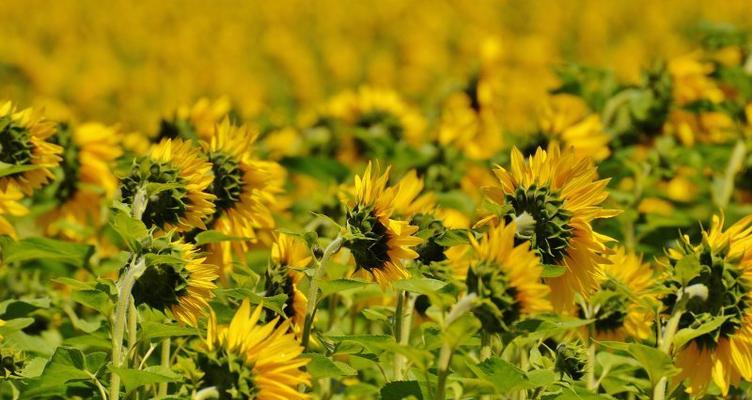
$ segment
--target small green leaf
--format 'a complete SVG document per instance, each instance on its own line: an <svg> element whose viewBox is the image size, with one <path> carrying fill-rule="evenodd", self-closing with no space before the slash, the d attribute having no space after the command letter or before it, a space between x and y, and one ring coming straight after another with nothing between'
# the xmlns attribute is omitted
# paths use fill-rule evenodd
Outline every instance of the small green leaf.
<svg viewBox="0 0 752 400"><path fill-rule="evenodd" d="M357 371L348 365L343 363L334 361L321 354L315 353L306 353L302 356L311 360L306 366L306 370L311 374L314 379L323 378L332 378L344 376L350 376L357 375Z"/></svg>
<svg viewBox="0 0 752 400"><path fill-rule="evenodd" d="M465 244L469 244L469 235L470 231L467 229L450 229L445 232L436 238L435 241L438 245L449 247Z"/></svg>
<svg viewBox="0 0 752 400"><path fill-rule="evenodd" d="M695 328L685 328L678 331L675 335L673 340L673 344L677 349L682 347L691 340L695 338L714 331L720 327L723 323L727 321L730 316L717 316L719 317L714 317L709 321Z"/></svg>
<svg viewBox="0 0 752 400"><path fill-rule="evenodd" d="M126 393L129 393L135 389L143 386L157 383L174 382L178 381L183 378L167 368L160 366L147 367L143 370L139 370L127 368L121 368L110 366L110 371L120 376L126 389Z"/></svg>
<svg viewBox="0 0 752 400"><path fill-rule="evenodd" d="M414 278L403 280L395 281L391 284L395 289L408 291L413 293L431 295L447 285L447 283L439 280L428 278Z"/></svg>
<svg viewBox="0 0 752 400"><path fill-rule="evenodd" d="M683 287L686 287L687 283L700 273L701 267L699 259L694 254L690 254L685 256L676 263L675 270L677 277L682 284Z"/></svg>
<svg viewBox="0 0 752 400"><path fill-rule="evenodd" d="M323 298L334 293L344 292L343 291L355 289L359 289L372 283L360 280L350 279L336 279L331 281L321 281L319 284L322 293L320 297Z"/></svg>
<svg viewBox="0 0 752 400"><path fill-rule="evenodd" d="M227 235L221 232L213 230L209 230L200 233L196 236L194 241L197 246L200 246L211 243L216 243L226 241L240 241L247 240L247 238L232 236Z"/></svg>
<svg viewBox="0 0 752 400"><path fill-rule="evenodd" d="M281 160L281 164L289 171L298 173L310 176L322 181L332 181L343 182L346 178L350 176L350 170L338 161L331 158L321 157L287 157Z"/></svg>
<svg viewBox="0 0 752 400"><path fill-rule="evenodd" d="M141 325L142 337L146 340L157 338L161 338L181 336L193 336L198 334L197 329L176 325L170 325L152 321L144 321Z"/></svg>
<svg viewBox="0 0 752 400"><path fill-rule="evenodd" d="M78 303L98 311L104 315L109 315L113 309L114 305L108 294L100 290L93 289L91 290L86 290L76 291L71 294L71 299Z"/></svg>
<svg viewBox="0 0 752 400"><path fill-rule="evenodd" d="M385 384L381 389L380 394L382 400L399 400L407 398L414 398L420 400L425 398L417 381L393 381Z"/></svg>
<svg viewBox="0 0 752 400"><path fill-rule="evenodd" d="M497 357L492 357L479 364L469 363L467 365L478 377L487 381L495 387L497 394L506 394L516 390L519 390L528 386L528 379L523 371L508 362Z"/></svg>
<svg viewBox="0 0 752 400"><path fill-rule="evenodd" d="M561 276L567 271L566 267L558 265L548 264L543 264L543 270L541 274L541 278L552 278Z"/></svg>
<svg viewBox="0 0 752 400"><path fill-rule="evenodd" d="M36 164L28 165L17 165L0 162L0 177L4 177L7 176L21 173L41 168L41 166Z"/></svg>
<svg viewBox="0 0 752 400"><path fill-rule="evenodd" d="M663 377L671 377L680 371L674 366L670 357L656 348L637 343L627 343L608 341L599 343L608 349L623 351L631 355L634 359L640 363L641 367L645 369L649 376L652 384L655 385Z"/></svg>
<svg viewBox="0 0 752 400"><path fill-rule="evenodd" d="M142 239L148 236L148 230L143 222L134 218L125 210L117 209L111 219L110 225L114 231L118 234L125 244L132 250L139 250L141 246L140 245Z"/></svg>
<svg viewBox="0 0 752 400"><path fill-rule="evenodd" d="M33 237L16 241L6 237L0 237L0 245L2 248L3 261L8 264L27 261L50 260L57 261L75 266L86 266L94 250L93 246L40 237Z"/></svg>
<svg viewBox="0 0 752 400"><path fill-rule="evenodd" d="M288 296L284 294L279 294L268 297L264 297L254 293L251 289L245 288L229 288L227 289L221 289L223 294L236 300L248 299L253 304L263 304L267 308L281 315L284 315L284 307Z"/></svg>

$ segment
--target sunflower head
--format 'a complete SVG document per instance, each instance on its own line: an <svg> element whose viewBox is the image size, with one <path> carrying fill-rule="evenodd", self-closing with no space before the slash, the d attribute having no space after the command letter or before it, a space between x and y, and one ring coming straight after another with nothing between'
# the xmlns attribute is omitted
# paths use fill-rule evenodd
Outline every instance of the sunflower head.
<svg viewBox="0 0 752 400"><path fill-rule="evenodd" d="M212 135L215 125L229 114L231 110L231 105L228 99L222 98L212 101L203 97L194 104L190 106L182 106L177 109L172 116L161 120L159 130L157 135L154 141L160 141L166 139L175 139L179 138L190 140L207 139Z"/></svg>
<svg viewBox="0 0 752 400"><path fill-rule="evenodd" d="M752 216L747 216L724 230L723 217L714 216L709 231L702 230L702 241L695 245L685 235L676 247L668 251L669 259L667 263L668 278L665 282L671 292L663 300L669 311L683 304L684 312L679 321L679 329L686 328L712 327L713 329L691 340L683 348L678 349L677 365L683 369L675 379L686 380L688 393L703 394L711 380L720 388L724 396L728 393L730 386L738 384L741 378L752 381L752 369L747 360L752 359L752 349L749 344L752 339L752 311L749 306L752 283Z"/></svg>
<svg viewBox="0 0 752 400"><path fill-rule="evenodd" d="M556 350L556 355L554 367L555 371L560 373L563 376L568 376L574 380L579 380L584 376L587 367L585 351L582 345L576 341L572 343L564 344L559 344Z"/></svg>
<svg viewBox="0 0 752 400"><path fill-rule="evenodd" d="M658 304L654 282L653 272L649 264L643 262L640 256L623 248L618 248L609 257L611 263L602 266L603 272L597 292L588 300L593 314L583 317L595 320L594 325L596 338L603 340L625 340L628 336L638 340L649 338L655 309Z"/></svg>
<svg viewBox="0 0 752 400"><path fill-rule="evenodd" d="M191 143L178 139L174 140L166 140L153 147L147 155L134 160L130 173L121 180L121 194L123 203L132 204L139 189L145 189L148 195L148 202L142 219L147 226L153 226L165 231L174 228L180 231L187 231L197 228L205 229L204 221L214 213L214 195L206 191L213 179L212 166Z"/></svg>
<svg viewBox="0 0 752 400"><path fill-rule="evenodd" d="M31 195L34 190L42 186L55 177L51 170L60 163L62 148L48 140L55 132L55 127L53 123L38 116L36 112L31 109L17 111L14 105L10 102L0 103L0 162L13 172L0 178L0 190L6 190L9 185L14 185L27 195Z"/></svg>
<svg viewBox="0 0 752 400"><path fill-rule="evenodd" d="M25 362L25 358L22 353L11 349L0 349L0 378L6 379L14 377L19 377L26 364Z"/></svg>
<svg viewBox="0 0 752 400"><path fill-rule="evenodd" d="M577 156L573 148L562 151L555 143L547 151L540 148L531 156L526 159L519 150L513 148L510 169L499 167L494 171L500 184L486 189L486 193L491 203L496 206L495 213L481 222L498 221L514 222L516 227L515 238L517 244L527 241L540 258L542 263L560 265L566 268L564 275L546 280L552 290L553 302L559 309L571 309L574 305L574 293L586 295L595 289L600 271L599 264L607 263L605 242L611 239L593 231L591 221L597 218L605 218L618 215L619 211L604 209L599 205L609 196L605 190L608 180L598 180L597 173L590 159Z"/></svg>
<svg viewBox="0 0 752 400"><path fill-rule="evenodd" d="M310 375L301 370L308 362L307 358L300 357L303 349L292 334L288 333L289 322L278 323L278 318L263 324L259 320L262 314L262 305L257 306L253 311L247 300L243 302L228 326L219 326L212 312L207 330L206 345L208 351L201 353L197 364L204 373L203 386L215 386L220 393L220 399L249 398L269 399L273 398L296 399L309 399L309 395L297 391L298 385L310 385Z"/></svg>
<svg viewBox="0 0 752 400"><path fill-rule="evenodd" d="M470 240L475 252L475 259L468 270L466 282L469 293L475 293L481 301L480 305L473 311L481 321L484 329L491 333L499 333L507 331L511 325L522 317L551 309L547 296L549 289L539 281L542 269L538 258L527 243L515 244L515 235L516 227L514 223L507 225L503 224L490 228L478 241L471 235Z"/></svg>
<svg viewBox="0 0 752 400"><path fill-rule="evenodd" d="M144 272L136 281L132 291L136 305L145 304L154 309L164 312L169 310L178 321L195 327L199 317L205 314L205 310L209 307L208 300L213 297L214 281L218 278L216 266L204 264L205 257L199 256L196 248L191 244L185 243L180 240L175 241L168 237L164 237L155 240L143 249L141 254L145 259L147 266Z"/></svg>
<svg viewBox="0 0 752 400"><path fill-rule="evenodd" d="M302 270L310 264L313 258L309 249L303 241L293 236L285 234L280 234L272 246L272 255L271 262L266 274L266 295L286 294L287 298L285 308L285 317L292 320L294 330L299 330L303 325L307 303L307 297L297 288L303 274Z"/></svg>
<svg viewBox="0 0 752 400"><path fill-rule="evenodd" d="M413 235L419 228L404 221L396 220L391 218L394 209L392 204L400 197L399 185L391 188L386 188L389 175L389 169L381 176L377 170L372 176L372 167L369 163L363 176L356 176L354 199L350 202L346 215L346 221L348 236L343 245L349 249L355 260L357 269L370 275L384 288L390 281L406 278L408 274L402 263L403 259L414 259L419 256L411 247L420 244L423 240Z"/></svg>

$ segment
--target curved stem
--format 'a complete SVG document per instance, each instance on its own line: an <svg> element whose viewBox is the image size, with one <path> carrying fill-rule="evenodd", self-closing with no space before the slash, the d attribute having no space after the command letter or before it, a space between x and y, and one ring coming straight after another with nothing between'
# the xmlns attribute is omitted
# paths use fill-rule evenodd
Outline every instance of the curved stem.
<svg viewBox="0 0 752 400"><path fill-rule="evenodd" d="M171 340L169 337L163 340L161 350L161 366L165 369L169 369L170 365L170 354ZM158 398L161 398L167 396L168 386L168 382L161 382L158 387Z"/></svg>
<svg viewBox="0 0 752 400"><path fill-rule="evenodd" d="M394 318L394 334L396 343L402 345L407 346L409 342L411 328L413 304L409 291L400 291ZM406 359L403 354L395 354L395 380L400 380L404 379L404 371Z"/></svg>
<svg viewBox="0 0 752 400"><path fill-rule="evenodd" d="M343 241L342 237L338 235L326 248L320 260L317 261L314 273L310 281L307 299L306 315L301 343L307 351L309 342L311 329L317 306L318 290L319 283L323 276L325 267L329 260L339 249Z"/></svg>
<svg viewBox="0 0 752 400"><path fill-rule="evenodd" d="M439 366L438 375L437 390L435 400L444 400L446 396L446 382L448 374L449 365L453 354L453 349L445 342L441 349L439 357Z"/></svg>

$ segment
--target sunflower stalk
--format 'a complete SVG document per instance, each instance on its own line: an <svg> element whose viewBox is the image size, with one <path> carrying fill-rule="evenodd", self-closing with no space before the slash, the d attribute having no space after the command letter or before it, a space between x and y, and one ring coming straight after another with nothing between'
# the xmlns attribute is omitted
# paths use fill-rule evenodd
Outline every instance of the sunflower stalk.
<svg viewBox="0 0 752 400"><path fill-rule="evenodd" d="M691 296L684 292L683 288L681 294L664 329L663 335L658 337L658 347L660 351L671 357L671 350L674 337L678 329L679 323L686 308L687 303ZM653 396L653 400L664 400L666 395L666 391L668 383L668 378L664 376L658 382L654 388Z"/></svg>
<svg viewBox="0 0 752 400"><path fill-rule="evenodd" d="M446 396L446 382L449 371L449 367L455 348L447 339L446 333L444 336L444 342L441 348L438 361L437 388L434 399L437 400L444 400ZM445 319L443 325L444 332L456 321L466 313L472 310L475 305L477 295L473 293L469 294L465 294L452 308Z"/></svg>
<svg viewBox="0 0 752 400"><path fill-rule="evenodd" d="M112 346L112 362L114 367L119 368L124 365L123 350L123 342L128 314L128 309L132 304L132 298L131 293L136 280L142 275L146 268L145 258L139 255L131 254L129 265L124 273L117 282L118 294L118 298L113 317ZM132 216L140 220L146 208L147 198L145 189L140 188L134 197L132 208ZM118 400L120 393L120 376L113 372L110 379L110 400ZM137 327L133 325L130 330L129 344L135 345L135 334ZM135 325L137 325L137 311L134 304L130 320L136 320Z"/></svg>
<svg viewBox="0 0 752 400"><path fill-rule="evenodd" d="M318 293L319 283L322 278L325 271L325 267L329 260L339 249L343 241L343 236L337 236L325 249L321 258L317 261L314 269L314 273L310 280L308 294L308 301L306 309L306 314L301 342L302 345L307 351L310 338L310 334L317 306Z"/></svg>
<svg viewBox="0 0 752 400"><path fill-rule="evenodd" d="M413 301L408 291L401 291L398 295L398 301L394 318L394 334L396 343L405 346L409 345L410 327L412 318ZM404 372L406 357L402 354L395 354L394 362L395 374L395 380L399 381L404 379Z"/></svg>
<svg viewBox="0 0 752 400"><path fill-rule="evenodd" d="M161 350L161 362L160 364L165 370L170 368L170 354L171 340L169 337L163 340ZM160 382L158 388L158 398L162 398L167 396L168 384L167 382Z"/></svg>

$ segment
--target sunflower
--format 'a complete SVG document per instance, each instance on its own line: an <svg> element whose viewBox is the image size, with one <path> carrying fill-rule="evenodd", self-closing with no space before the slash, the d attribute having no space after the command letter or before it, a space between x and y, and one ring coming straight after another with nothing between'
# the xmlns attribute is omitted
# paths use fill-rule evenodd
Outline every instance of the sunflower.
<svg viewBox="0 0 752 400"><path fill-rule="evenodd" d="M12 102L8 101L0 105L0 161L6 169L12 170L0 177L0 190L6 191L10 185L17 186L25 195L31 195L34 190L44 185L54 177L51 169L57 166L60 162L61 147L47 140L55 133L55 127L53 123L38 116L36 112L29 108L17 112Z"/></svg>
<svg viewBox="0 0 752 400"><path fill-rule="evenodd" d="M597 218L608 218L619 214L618 210L604 209L599 205L609 196L605 189L609 179L598 180L597 171L590 159L577 157L572 148L562 151L555 143L548 151L540 148L526 160L520 151L514 147L511 156L511 170L499 166L494 171L501 185L486 188L488 199L498 206L497 214L485 218L479 224L496 220L517 221L517 242L529 240L531 247L540 257L542 263L559 265L565 267L565 273L558 277L545 279L552 291L552 303L561 310L570 310L574 304L575 292L586 296L596 288L600 271L599 264L607 263L605 242L612 240L608 237L594 232L590 223Z"/></svg>
<svg viewBox="0 0 752 400"><path fill-rule="evenodd" d="M408 222L391 218L394 211L393 202L401 194L393 187L388 189L389 167L384 174L379 176L378 166L374 169L370 162L362 176L356 176L354 198L349 203L346 217L347 227L350 237L343 244L350 250L355 260L358 272L366 271L383 289L392 281L407 278L409 275L402 262L403 259L415 259L419 254L410 248L423 242L413 234L419 229Z"/></svg>
<svg viewBox="0 0 752 400"><path fill-rule="evenodd" d="M155 240L152 245L145 248L144 255L148 261L151 257L154 261L136 281L132 291L136 305L145 304L152 308L163 312L169 310L177 321L195 327L200 316L204 315L209 307L208 300L213 298L213 291L216 287L214 282L218 276L216 267L205 263L206 257L200 256L197 249L191 244L180 240L173 240L167 236Z"/></svg>
<svg viewBox="0 0 752 400"><path fill-rule="evenodd" d="M232 237L243 238L240 240L226 241L211 245L210 257L212 261L226 269L231 265L232 254L242 254L248 250L248 244L258 242L258 230L272 230L275 224L270 208L276 200L276 195L281 192L284 179L284 172L281 166L273 162L254 159L253 147L256 137L248 128L233 126L225 119L216 129L209 141L201 143L213 170L213 180L207 190L215 196L216 210L206 224L209 229L213 229Z"/></svg>
<svg viewBox="0 0 752 400"><path fill-rule="evenodd" d="M307 365L309 359L301 357L303 349L293 334L288 333L289 320L278 324L278 318L264 324L258 323L262 312L262 305L257 306L252 312L249 302L245 299L228 326L218 326L215 315L211 313L207 329L206 346L209 352L200 354L198 365L204 373L204 386L215 386L220 393L220 399L245 398L261 400L284 399L309 399L310 395L299 392L297 388L301 385L309 386L311 378L309 374L301 369Z"/></svg>
<svg viewBox="0 0 752 400"><path fill-rule="evenodd" d="M710 62L706 62L702 60L702 53L698 52L693 52L670 60L667 68L672 79L673 93L673 100L680 105L688 104L702 100L704 100L714 103L719 103L723 101L725 97L723 92L711 77L714 71L714 65Z"/></svg>
<svg viewBox="0 0 752 400"><path fill-rule="evenodd" d="M26 215L28 213L28 209L19 202L24 196L16 186L9 186L4 191L0 191L0 235L8 235L16 239L16 231L12 224L3 217L3 215L20 216Z"/></svg>
<svg viewBox="0 0 752 400"><path fill-rule="evenodd" d="M356 92L344 92L331 100L328 109L329 113L336 118L357 129L353 137L346 138L342 144L343 150L346 154L354 154L359 153L363 150L384 150L389 144L404 141L412 145L418 145L422 142L426 123L421 114L401 98L399 94L395 91L364 86ZM350 159L353 155L344 157Z"/></svg>
<svg viewBox="0 0 752 400"><path fill-rule="evenodd" d="M579 156L591 158L595 160L602 160L608 157L610 153L609 144L610 139L605 130L598 114L590 113L586 104L581 98L569 95L559 95L551 98L541 115L539 123L539 131L530 140L531 144L527 147L530 151L522 151L532 155L538 147L546 148L552 143L557 143L566 148L571 146Z"/></svg>
<svg viewBox="0 0 752 400"><path fill-rule="evenodd" d="M56 182L53 196L60 204L56 209L41 217L40 221L45 228L48 235L60 235L70 238L81 238L76 227L101 226L100 209L97 205L104 199L111 199L117 190L118 180L111 171L112 164L122 153L119 147L120 138L114 129L98 123L86 123L75 128L62 124L53 138L54 142L63 148L63 161L61 165L60 178Z"/></svg>
<svg viewBox="0 0 752 400"><path fill-rule="evenodd" d="M752 293L752 216L748 216L724 230L724 217L714 216L709 230L702 232L702 243L692 246L689 237L684 236L678 247L669 250L669 271L673 270L680 260L690 259L699 264L699 270L687 284L686 292L691 292L696 287L699 294L690 298L679 323L679 328L694 328L712 321L722 321L715 329L691 340L688 344L677 350L676 364L683 369L675 379L686 380L688 394L703 394L711 380L720 388L725 397L731 386L739 385L740 379L752 380L752 308L750 304ZM669 295L664 301L670 308L677 302L677 295ZM678 290L681 286L677 279L671 279L667 284L670 288Z"/></svg>
<svg viewBox="0 0 752 400"><path fill-rule="evenodd" d="M466 281L468 292L477 294L482 303L474 311L488 333L500 333L523 316L552 310L551 304L547 298L550 289L541 282L542 269L539 258L526 242L518 243L516 239L516 227L514 222L507 225L502 221L498 226L492 227L477 241L473 235L468 235L474 252L472 265L467 271Z"/></svg>
<svg viewBox="0 0 752 400"><path fill-rule="evenodd" d="M178 139L166 139L151 148L148 154L135 160L131 168L130 174L122 179L121 192L123 202L131 205L139 188L146 189L149 197L142 219L147 226L155 226L163 231L174 229L178 231L189 231L197 228L206 229L205 221L215 213L214 201L216 197L208 190L213 181L212 166L195 146L189 142Z"/></svg>
<svg viewBox="0 0 752 400"><path fill-rule="evenodd" d="M310 264L313 258L309 249L299 238L285 234L279 234L272 247L271 254L272 264L267 272L266 289L267 296L283 293L287 295L285 311L285 316L292 321L292 327L295 333L299 334L304 322L307 303L306 295L298 287L303 275L302 270Z"/></svg>
<svg viewBox="0 0 752 400"><path fill-rule="evenodd" d="M213 134L215 129L215 125L227 117L231 109L231 105L229 99L225 98L220 98L214 101L204 98L200 98L197 102L190 106L182 106L177 109L171 117L162 119L158 133L153 139L156 141L179 138L194 140L202 139L207 141Z"/></svg>
<svg viewBox="0 0 752 400"><path fill-rule="evenodd" d="M627 336L641 341L650 337L652 322L654 318L651 305L657 302L653 285L654 279L653 272L649 264L643 262L640 256L623 248L618 248L609 256L610 264L602 265L603 275L600 280L598 294L591 297L592 313L588 318L595 320L594 324L595 336L597 340L613 340L624 341Z"/></svg>

